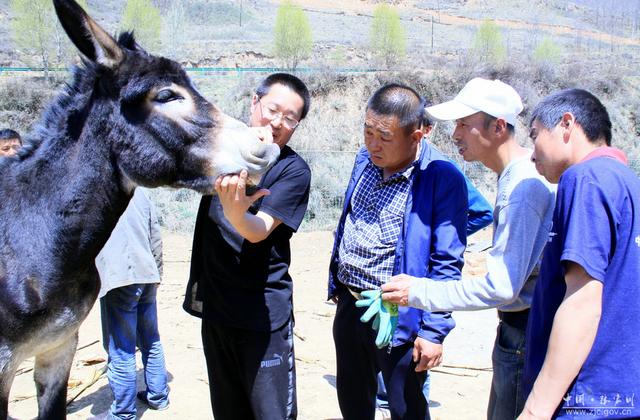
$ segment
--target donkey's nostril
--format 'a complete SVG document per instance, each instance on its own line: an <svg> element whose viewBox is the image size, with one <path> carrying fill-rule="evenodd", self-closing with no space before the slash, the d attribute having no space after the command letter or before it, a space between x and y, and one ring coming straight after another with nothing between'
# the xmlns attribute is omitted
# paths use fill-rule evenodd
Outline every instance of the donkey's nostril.
<svg viewBox="0 0 640 420"><path fill-rule="evenodd" d="M274 144L267 144L260 142L251 149L246 157L246 160L251 163L267 166L269 166L276 160L278 156L280 151L278 146Z"/></svg>

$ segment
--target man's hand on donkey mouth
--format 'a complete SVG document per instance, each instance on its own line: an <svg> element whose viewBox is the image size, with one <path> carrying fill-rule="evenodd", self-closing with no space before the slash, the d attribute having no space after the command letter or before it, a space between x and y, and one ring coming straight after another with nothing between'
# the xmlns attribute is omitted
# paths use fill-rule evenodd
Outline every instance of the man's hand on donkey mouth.
<svg viewBox="0 0 640 420"><path fill-rule="evenodd" d="M222 188L226 178L227 182L225 185L229 188L233 188L235 186L238 194L242 194L243 187L244 189L244 195L248 197L252 196L261 189L247 176L243 180L241 174L246 172L244 169L240 174L232 173L228 173L221 175L219 175L214 184L214 189L219 195L220 193L218 186L219 184Z"/></svg>
<svg viewBox="0 0 640 420"><path fill-rule="evenodd" d="M258 187L248 182L248 172L244 170L239 174L224 175L217 178L215 184L215 191L217 192L225 214L229 220L235 217L243 216L254 202L263 197L270 194L270 191L266 189L258 189Z"/></svg>

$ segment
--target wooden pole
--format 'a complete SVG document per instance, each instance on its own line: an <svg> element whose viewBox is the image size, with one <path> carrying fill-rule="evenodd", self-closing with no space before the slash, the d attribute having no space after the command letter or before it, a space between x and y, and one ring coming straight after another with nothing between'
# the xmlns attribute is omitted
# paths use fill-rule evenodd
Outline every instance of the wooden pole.
<svg viewBox="0 0 640 420"><path fill-rule="evenodd" d="M432 14L431 16L431 52L433 55L434 51L434 19Z"/></svg>

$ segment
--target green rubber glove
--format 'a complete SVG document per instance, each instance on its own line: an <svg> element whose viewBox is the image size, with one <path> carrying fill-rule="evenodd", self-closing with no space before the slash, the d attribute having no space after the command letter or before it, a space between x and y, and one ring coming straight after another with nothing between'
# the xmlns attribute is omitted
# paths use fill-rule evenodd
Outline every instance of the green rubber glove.
<svg viewBox="0 0 640 420"><path fill-rule="evenodd" d="M361 316L360 321L364 323L369 322L371 318L378 315L382 304L381 295L381 290L366 290L361 293L362 299L355 302L356 307L368 307L367 311Z"/></svg>
<svg viewBox="0 0 640 420"><path fill-rule="evenodd" d="M356 301L356 307L368 307L367 311L360 318L360 322L369 322L375 316L374 320L371 327L378 332L375 342L378 348L385 348L391 341L398 322L398 308L396 304L382 301L381 296L381 290L368 290L361 293L363 299Z"/></svg>
<svg viewBox="0 0 640 420"><path fill-rule="evenodd" d="M380 326L376 340L376 346L379 348L385 348L391 341L398 323L398 305L384 301L382 301L380 312ZM384 328L383 325L387 325Z"/></svg>

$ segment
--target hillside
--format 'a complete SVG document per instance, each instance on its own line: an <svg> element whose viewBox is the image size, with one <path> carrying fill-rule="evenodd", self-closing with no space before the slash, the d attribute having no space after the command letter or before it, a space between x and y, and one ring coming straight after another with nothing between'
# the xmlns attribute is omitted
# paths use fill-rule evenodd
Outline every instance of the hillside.
<svg viewBox="0 0 640 420"><path fill-rule="evenodd" d="M446 56L459 55L470 48L478 25L485 19L493 20L501 27L509 55L526 54L546 35L551 36L559 44L588 52L586 59L601 58L613 52L626 55L626 64L630 61L636 62L640 45L637 20L640 16L640 1L620 2L607 1L599 2L584 0L570 2L513 0L507 1L396 0L392 2L397 8L406 26L408 39L407 63L429 65L428 55ZM184 12L182 23L175 27L164 22L160 51L190 65L211 66L243 66L252 67L281 64L272 55L272 32L279 0L182 0ZM315 47L313 56L303 64L311 66L324 61L331 61L331 51L338 47L347 49L343 64L350 66L365 66L370 60L367 50L369 31L373 10L380 0L297 0L298 4L306 11L311 25ZM8 0L1 0L0 6L0 66L33 64L34 59L16 49L9 23L12 18ZM99 23L113 33L123 29L120 24L126 0L88 0L89 9ZM171 2L166 0L154 0L164 16L168 16ZM180 48L169 52L168 39L180 38ZM433 49L430 47L433 27Z"/></svg>

